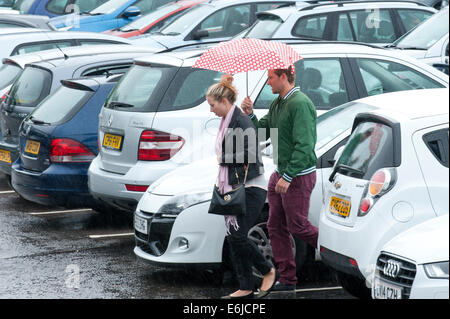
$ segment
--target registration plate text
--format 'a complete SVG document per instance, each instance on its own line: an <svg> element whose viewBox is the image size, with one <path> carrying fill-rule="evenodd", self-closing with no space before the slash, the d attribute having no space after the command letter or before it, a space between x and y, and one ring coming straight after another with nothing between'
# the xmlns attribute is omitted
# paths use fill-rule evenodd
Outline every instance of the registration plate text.
<svg viewBox="0 0 450 319"><path fill-rule="evenodd" d="M110 134L105 134L103 140L103 144L102 142L103 147L112 149L121 150L122 136Z"/></svg>
<svg viewBox="0 0 450 319"><path fill-rule="evenodd" d="M402 289L403 288L388 284L385 282L378 279L375 280L374 292L375 298L380 299L401 299L402 297Z"/></svg>
<svg viewBox="0 0 450 319"><path fill-rule="evenodd" d="M332 213L346 218L347 217L349 216L351 207L351 202L334 196L332 196L330 201L329 210Z"/></svg>
<svg viewBox="0 0 450 319"><path fill-rule="evenodd" d="M0 161L4 162L11 163L11 159L10 152L5 150L0 149Z"/></svg>
<svg viewBox="0 0 450 319"><path fill-rule="evenodd" d="M136 231L146 234L148 233L147 222L147 220L138 216L135 215L134 218L134 227Z"/></svg>
<svg viewBox="0 0 450 319"><path fill-rule="evenodd" d="M28 153L36 155L39 153L40 146L40 142L29 140L28 139L25 148L25 152Z"/></svg>

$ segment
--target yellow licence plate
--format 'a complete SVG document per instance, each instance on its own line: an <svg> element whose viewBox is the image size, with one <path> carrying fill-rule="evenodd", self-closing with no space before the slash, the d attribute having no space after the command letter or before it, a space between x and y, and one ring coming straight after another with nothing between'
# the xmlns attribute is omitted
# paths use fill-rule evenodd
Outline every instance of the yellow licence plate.
<svg viewBox="0 0 450 319"><path fill-rule="evenodd" d="M106 134L104 135L103 144L102 142L103 147L108 148L119 150L121 149L122 137L123 136L114 135L110 134Z"/></svg>
<svg viewBox="0 0 450 319"><path fill-rule="evenodd" d="M0 149L0 161L7 162L7 163L11 163L11 160L10 151L8 151Z"/></svg>
<svg viewBox="0 0 450 319"><path fill-rule="evenodd" d="M28 139L25 147L25 151L26 153L30 153L36 155L39 153L40 146L40 142L29 140Z"/></svg>
<svg viewBox="0 0 450 319"><path fill-rule="evenodd" d="M348 217L350 212L351 206L351 202L334 196L332 196L330 201L329 210L332 213L340 216L347 217Z"/></svg>

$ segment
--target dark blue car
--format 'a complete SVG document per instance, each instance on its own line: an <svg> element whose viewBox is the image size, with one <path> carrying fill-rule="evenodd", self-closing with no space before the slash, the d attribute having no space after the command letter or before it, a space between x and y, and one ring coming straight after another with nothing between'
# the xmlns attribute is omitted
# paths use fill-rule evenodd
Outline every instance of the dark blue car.
<svg viewBox="0 0 450 319"><path fill-rule="evenodd" d="M12 164L11 179L13 188L24 198L30 201L50 206L77 207L96 207L95 203L89 193L87 179L87 174L90 163L98 153L98 115L108 95L117 82L121 75L115 75L109 77L105 76L62 81L62 86L40 104L23 122L20 129L20 157Z"/></svg>
<svg viewBox="0 0 450 319"><path fill-rule="evenodd" d="M45 15L46 16L53 17L57 16L64 15L74 12L87 12L92 10L109 0L18 0L14 3L13 8L19 11L23 14Z"/></svg>

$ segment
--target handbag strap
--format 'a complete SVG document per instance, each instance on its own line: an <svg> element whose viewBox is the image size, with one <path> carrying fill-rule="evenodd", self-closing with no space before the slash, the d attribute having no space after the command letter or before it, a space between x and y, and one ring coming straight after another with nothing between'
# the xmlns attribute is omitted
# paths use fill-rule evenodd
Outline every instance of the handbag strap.
<svg viewBox="0 0 450 319"><path fill-rule="evenodd" d="M245 171L245 173L243 185L245 185L247 179L248 167L249 166L244 165ZM235 174L239 185L239 178L236 167L235 170Z"/></svg>

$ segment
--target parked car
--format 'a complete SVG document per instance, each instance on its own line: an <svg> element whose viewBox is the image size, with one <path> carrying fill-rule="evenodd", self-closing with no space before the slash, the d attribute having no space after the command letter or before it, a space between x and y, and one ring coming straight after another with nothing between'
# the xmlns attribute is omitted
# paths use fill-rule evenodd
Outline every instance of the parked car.
<svg viewBox="0 0 450 319"><path fill-rule="evenodd" d="M108 35L91 33L89 32L67 32L45 31L39 29L19 28L23 31L16 32L20 29L10 29L15 31L13 31L2 34L0 32L0 41L2 45L0 47L0 59L10 56L32 52L66 47L75 46L114 44L130 44L131 42L127 39Z"/></svg>
<svg viewBox="0 0 450 319"><path fill-rule="evenodd" d="M300 3L295 7L288 7L257 13L258 21L250 28L238 36L245 37L267 39L281 39L285 41L297 38L305 38L322 40L354 41L381 45L390 44L418 24L437 12L435 9L413 2L391 1L352 1L348 2L326 3L311 4L307 2Z"/></svg>
<svg viewBox="0 0 450 319"><path fill-rule="evenodd" d="M111 30L104 31L103 33L128 38L147 33L151 33L157 31L172 21L186 10L196 5L206 1L207 0L182 0L169 3L160 7L153 11L144 15L121 27Z"/></svg>
<svg viewBox="0 0 450 319"><path fill-rule="evenodd" d="M449 8L447 6L427 20L417 26L409 32L387 47L392 49L396 49L421 60L439 69L448 75L449 73Z"/></svg>
<svg viewBox="0 0 450 319"><path fill-rule="evenodd" d="M167 3L172 0L110 0L92 10L89 11L51 18L51 22L58 30L82 31L101 32L107 30L119 28L132 21L138 16L149 12Z"/></svg>
<svg viewBox="0 0 450 319"><path fill-rule="evenodd" d="M108 76L83 78L70 80L63 80L61 86L38 105L24 121L19 133L19 156L12 166L11 182L14 189L22 197L30 201L45 205L69 207L96 207L95 203L89 193L87 181L87 171L91 161L98 154L98 115L104 102L121 75Z"/></svg>
<svg viewBox="0 0 450 319"><path fill-rule="evenodd" d="M219 73L191 68L202 51L193 50L157 54L136 60L134 65L121 80L111 94L100 114L99 138L102 144L98 155L89 168L89 187L96 199L132 214L145 190L162 175L175 168L192 162L198 155L205 157L202 149L194 150L198 146L205 147L209 144L194 142L192 137L203 138L207 130L219 126L219 120L210 112L205 97L206 89L220 78ZM292 45L304 58L296 63L297 76L296 83L310 97L321 113L343 103L363 97L387 92L425 88L448 87L448 77L432 67L413 59L389 51L360 44L351 44L306 42ZM248 91L258 116L265 114L275 96L266 82L267 78L265 71L249 72ZM236 74L236 85L241 91L237 100L238 106L246 94L245 74ZM155 147L157 141L167 141L166 148Z"/></svg>
<svg viewBox="0 0 450 319"><path fill-rule="evenodd" d="M132 39L139 45L146 45L158 48L162 51L167 49L171 49L188 45L215 42L220 42L228 40L253 24L256 19L256 12L276 8L282 6L293 5L297 2L293 0L222 0L220 1L211 1L200 4L188 10L174 20L169 24L155 33L138 36Z"/></svg>
<svg viewBox="0 0 450 319"><path fill-rule="evenodd" d="M444 215L449 213L448 140L449 128L448 89L435 89L391 93L365 99L360 102L372 106L383 106L383 109L358 114L353 125L353 132L335 165L329 179L328 189L320 217L318 243L323 261L337 271L341 284L348 292L361 297L370 297L370 288L375 264L379 253L383 245L397 234L433 217Z"/></svg>
<svg viewBox="0 0 450 319"><path fill-rule="evenodd" d="M372 297L379 299L449 299L449 215L445 214L431 219L415 226L399 234L389 241L382 249L377 260L374 280L372 282Z"/></svg>
<svg viewBox="0 0 450 319"><path fill-rule="evenodd" d="M3 159L0 159L0 172L11 175L11 164L18 158L19 128L24 118L47 96L61 86L60 80L76 78L83 76L97 76L95 75L122 73L129 68L134 58L149 54L148 48L139 48L127 45L109 46L98 46L87 48L84 55L73 57L62 57L55 59L28 64L13 84L5 100L1 106L0 118L2 134L0 138L0 151L3 155Z"/></svg>
<svg viewBox="0 0 450 319"><path fill-rule="evenodd" d="M47 16L31 15L4 14L0 14L0 28L18 28L22 27L27 28L34 28L52 30L56 30L53 26L49 24L49 19Z"/></svg>
<svg viewBox="0 0 450 319"><path fill-rule="evenodd" d="M90 11L94 9L107 1L108 0L17 0L13 6L13 9L17 10L22 14L27 14L44 15L49 17L53 17L57 16L64 15L74 12L83 12Z"/></svg>
<svg viewBox="0 0 450 319"><path fill-rule="evenodd" d="M208 210L213 188L217 175L217 160L214 156L178 168L163 176L152 184L144 194L138 204L134 216L136 246L134 250L135 254L143 260L166 266L178 266L185 265L211 267L216 268L226 260L227 249L225 243L225 226L223 217L209 214ZM327 187L327 180L331 172L337 150L347 143L356 114L369 111L379 111L385 108L392 110L398 105L366 102L376 98L372 97L344 104L318 116L316 152L318 158L316 171L317 181L312 193L309 214L309 222L318 227L320 214ZM249 236L261 250L267 259L273 258L266 226L268 211L267 203L259 219L249 232ZM316 260L319 253L300 240L294 240L297 269L299 271L304 263ZM263 156L265 176L267 183L275 167L271 158Z"/></svg>

